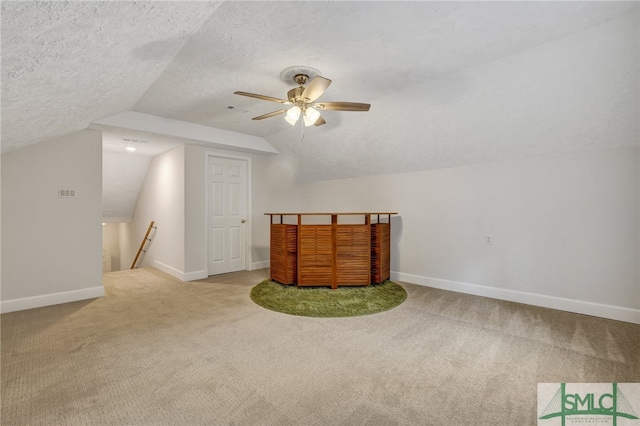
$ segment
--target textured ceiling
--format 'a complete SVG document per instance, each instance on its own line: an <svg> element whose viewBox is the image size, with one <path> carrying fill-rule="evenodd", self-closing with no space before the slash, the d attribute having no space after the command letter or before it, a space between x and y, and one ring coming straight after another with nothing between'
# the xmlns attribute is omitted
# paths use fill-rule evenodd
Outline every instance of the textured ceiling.
<svg viewBox="0 0 640 426"><path fill-rule="evenodd" d="M2 134L3 152L86 127L91 121L131 110L263 137L285 156L289 156L302 180L323 179L428 169L638 144L639 19L637 2L230 2L74 2L68 3L2 2ZM327 125L305 129L303 143L300 129L291 127L280 117L254 122L251 117L279 109L279 104L233 95L236 89L283 98L290 87L278 77L282 69L294 65L310 65L334 81L320 100L372 103L371 112L323 112Z"/></svg>
<svg viewBox="0 0 640 426"><path fill-rule="evenodd" d="M167 67L184 44L216 7L214 3L170 2L15 2L3 1L1 10L2 28L2 148L4 152L85 128L94 120L132 108Z"/></svg>

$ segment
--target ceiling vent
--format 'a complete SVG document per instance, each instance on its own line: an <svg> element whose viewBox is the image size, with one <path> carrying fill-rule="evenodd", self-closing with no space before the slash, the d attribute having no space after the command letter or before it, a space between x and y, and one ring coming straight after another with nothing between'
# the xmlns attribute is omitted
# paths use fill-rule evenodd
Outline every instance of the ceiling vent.
<svg viewBox="0 0 640 426"><path fill-rule="evenodd" d="M236 106L230 105L226 108L235 112L241 113L245 113L249 111L248 110L244 108Z"/></svg>

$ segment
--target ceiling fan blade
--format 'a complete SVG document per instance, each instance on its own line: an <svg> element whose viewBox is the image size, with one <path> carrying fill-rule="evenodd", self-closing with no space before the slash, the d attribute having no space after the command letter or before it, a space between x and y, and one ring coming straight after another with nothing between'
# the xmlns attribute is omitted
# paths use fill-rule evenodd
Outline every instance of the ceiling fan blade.
<svg viewBox="0 0 640 426"><path fill-rule="evenodd" d="M320 97L324 93L331 83L331 80L324 78L325 77L316 76L307 86L304 90L301 96L303 101L308 103L314 101Z"/></svg>
<svg viewBox="0 0 640 426"><path fill-rule="evenodd" d="M280 109L282 110L275 111L256 117L252 118L252 120L261 120L267 118L268 118L284 113L288 111L287 109Z"/></svg>
<svg viewBox="0 0 640 426"><path fill-rule="evenodd" d="M264 100L281 103L282 104L292 104L290 101L278 98L262 95L245 92L239 91L237 91L233 94L244 96L251 97L259 99Z"/></svg>
<svg viewBox="0 0 640 426"><path fill-rule="evenodd" d="M314 124L316 126L320 126L326 124L326 122L322 116L320 116Z"/></svg>
<svg viewBox="0 0 640 426"><path fill-rule="evenodd" d="M347 111L369 111L370 107L370 104L361 103L345 102L325 102L314 104L314 107L318 109L328 110Z"/></svg>

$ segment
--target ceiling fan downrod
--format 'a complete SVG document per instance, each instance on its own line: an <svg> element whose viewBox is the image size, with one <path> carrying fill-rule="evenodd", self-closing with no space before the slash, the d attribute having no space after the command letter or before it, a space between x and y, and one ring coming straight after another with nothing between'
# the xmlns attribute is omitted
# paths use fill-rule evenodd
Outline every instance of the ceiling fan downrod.
<svg viewBox="0 0 640 426"><path fill-rule="evenodd" d="M307 84L308 80L308 75L302 74L296 74L294 78L295 82L301 86L302 87Z"/></svg>

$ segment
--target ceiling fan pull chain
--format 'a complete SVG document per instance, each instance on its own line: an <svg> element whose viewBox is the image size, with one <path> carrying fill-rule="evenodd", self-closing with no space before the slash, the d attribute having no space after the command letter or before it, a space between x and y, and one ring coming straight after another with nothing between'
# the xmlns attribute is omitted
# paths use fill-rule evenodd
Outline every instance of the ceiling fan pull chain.
<svg viewBox="0 0 640 426"><path fill-rule="evenodd" d="M299 120L300 124L301 134L301 138L300 143L303 143L305 134L304 129L304 120Z"/></svg>

